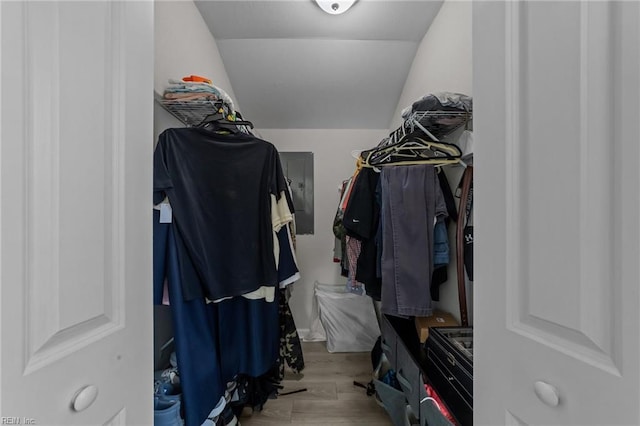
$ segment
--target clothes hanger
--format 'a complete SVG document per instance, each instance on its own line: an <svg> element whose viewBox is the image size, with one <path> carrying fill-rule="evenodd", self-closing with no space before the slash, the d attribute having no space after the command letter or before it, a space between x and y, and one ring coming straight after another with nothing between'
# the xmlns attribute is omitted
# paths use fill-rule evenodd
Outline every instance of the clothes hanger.
<svg viewBox="0 0 640 426"><path fill-rule="evenodd" d="M216 131L226 130L236 134L239 130L238 126L246 126L252 129L254 127L252 122L244 120L229 120L228 118L233 116L230 114L225 115L225 108L221 102L217 107L217 111L218 112L206 115L202 121L195 126L199 128L211 128Z"/></svg>
<svg viewBox="0 0 640 426"><path fill-rule="evenodd" d="M457 159L461 157L462 153L458 146L444 142L437 142L425 140L419 137L411 140L403 142L397 149L399 153L407 150L414 155L424 158L432 159L436 158Z"/></svg>
<svg viewBox="0 0 640 426"><path fill-rule="evenodd" d="M234 133L239 130L237 126L247 126L253 129L253 123L249 121L243 120L230 121L220 115L220 114L208 114L196 127L203 128L209 128L213 127L215 131L216 130L225 129L230 131Z"/></svg>
<svg viewBox="0 0 640 426"><path fill-rule="evenodd" d="M462 153L456 145L444 142L436 142L424 139L421 134L413 133L405 135L399 142L369 151L363 161L365 165L374 166L397 164L452 164L460 162Z"/></svg>

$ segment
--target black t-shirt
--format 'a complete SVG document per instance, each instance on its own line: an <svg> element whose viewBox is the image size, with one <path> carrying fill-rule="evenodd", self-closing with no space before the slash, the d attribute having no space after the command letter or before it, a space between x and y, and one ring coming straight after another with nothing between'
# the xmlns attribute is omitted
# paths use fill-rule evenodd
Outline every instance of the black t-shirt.
<svg viewBox="0 0 640 426"><path fill-rule="evenodd" d="M362 241L361 253L357 263L356 274L356 280L365 284L366 293L376 300L380 300L381 286L381 281L376 275L377 258L376 235L378 231L378 225L380 218L380 207L376 199L376 188L381 176L371 168L363 168L357 177L343 217L343 223L348 235Z"/></svg>
<svg viewBox="0 0 640 426"><path fill-rule="evenodd" d="M191 259L201 282L183 282L183 293L185 301L204 296L210 299L238 296L253 291L262 286L275 286L278 282L274 258L273 233L271 210L272 196L278 199L287 189L276 148L269 142L241 133L225 135L201 128L178 128L165 130L160 136L154 157L154 204L158 203L167 195L173 210L173 220L183 242L187 256Z"/></svg>

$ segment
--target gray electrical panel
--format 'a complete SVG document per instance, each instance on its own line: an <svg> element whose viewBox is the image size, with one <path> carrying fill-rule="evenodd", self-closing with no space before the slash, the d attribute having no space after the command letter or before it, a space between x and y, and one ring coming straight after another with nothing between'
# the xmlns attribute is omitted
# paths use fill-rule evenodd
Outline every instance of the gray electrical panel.
<svg viewBox="0 0 640 426"><path fill-rule="evenodd" d="M313 161L313 152L280 152L280 156L284 174L289 181L291 186L293 202L295 207L296 234L314 234L314 184Z"/></svg>

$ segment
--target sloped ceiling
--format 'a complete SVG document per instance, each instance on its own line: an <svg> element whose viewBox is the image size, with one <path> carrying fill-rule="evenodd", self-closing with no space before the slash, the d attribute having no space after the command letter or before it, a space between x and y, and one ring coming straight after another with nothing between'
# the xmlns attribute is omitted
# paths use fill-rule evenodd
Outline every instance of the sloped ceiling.
<svg viewBox="0 0 640 426"><path fill-rule="evenodd" d="M360 0L343 15L329 15L322 11L313 0L281 1L195 1L217 44L242 113L259 128L321 128L388 129L417 48L441 6L442 1L390 1Z"/></svg>

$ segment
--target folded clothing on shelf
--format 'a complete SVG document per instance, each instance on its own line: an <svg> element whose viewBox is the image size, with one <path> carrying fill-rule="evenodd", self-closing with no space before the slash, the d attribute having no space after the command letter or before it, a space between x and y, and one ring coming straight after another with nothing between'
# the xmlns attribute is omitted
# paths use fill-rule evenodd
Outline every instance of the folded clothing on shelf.
<svg viewBox="0 0 640 426"><path fill-rule="evenodd" d="M185 77L181 80L175 79L169 79L168 85L165 89L163 96L166 99L174 99L187 100L187 98L176 97L176 95L183 95L206 94L215 96L215 99L211 99L211 96L207 100L222 100L227 106L230 112L235 111L235 106L230 96L222 89L212 84L210 80L204 77L196 76L191 76ZM197 98L191 98L190 100L202 100Z"/></svg>
<svg viewBox="0 0 640 426"><path fill-rule="evenodd" d="M402 118L407 119L413 112L420 111L454 111L467 112L472 111L473 107L472 102L472 97L463 94L450 92L439 92L425 95L415 101L409 106L403 109L401 113Z"/></svg>

